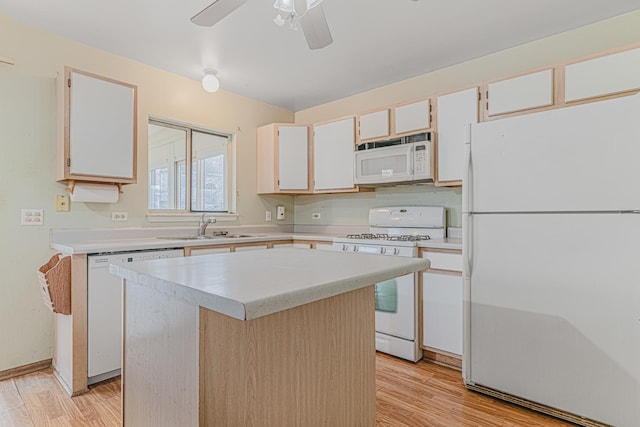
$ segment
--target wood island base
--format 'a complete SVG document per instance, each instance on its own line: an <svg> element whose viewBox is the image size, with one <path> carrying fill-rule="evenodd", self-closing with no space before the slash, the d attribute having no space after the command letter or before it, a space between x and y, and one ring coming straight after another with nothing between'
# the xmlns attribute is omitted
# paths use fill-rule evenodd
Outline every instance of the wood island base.
<svg viewBox="0 0 640 427"><path fill-rule="evenodd" d="M157 426L161 425L210 426L375 426L375 354L374 287L370 286L247 321L239 320L130 282L126 282L124 295L125 305L123 387L123 419L126 426Z"/></svg>

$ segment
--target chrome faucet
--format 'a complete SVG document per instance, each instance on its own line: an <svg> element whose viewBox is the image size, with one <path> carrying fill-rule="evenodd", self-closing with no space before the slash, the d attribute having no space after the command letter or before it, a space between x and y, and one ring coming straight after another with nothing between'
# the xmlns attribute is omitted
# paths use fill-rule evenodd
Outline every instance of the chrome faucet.
<svg viewBox="0 0 640 427"><path fill-rule="evenodd" d="M197 237L198 236L200 237L205 235L208 224L215 223L217 219L213 218L207 218L205 221L205 214L202 214L202 215L199 221Z"/></svg>

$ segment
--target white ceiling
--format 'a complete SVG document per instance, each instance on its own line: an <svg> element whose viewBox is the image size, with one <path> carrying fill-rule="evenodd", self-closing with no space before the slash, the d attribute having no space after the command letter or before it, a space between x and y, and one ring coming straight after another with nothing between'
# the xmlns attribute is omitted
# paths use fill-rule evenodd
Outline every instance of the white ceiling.
<svg viewBox="0 0 640 427"><path fill-rule="evenodd" d="M624 13L640 9L640 0L325 0L323 6L334 40L333 44L323 49L312 51L307 48L303 33L276 27L272 20L276 14L272 0L252 0L212 27L197 27L188 20L213 0L55 0L0 0L0 13L26 23L110 52L197 80L201 79L205 68L216 69L223 89L296 111L395 82Z"/></svg>

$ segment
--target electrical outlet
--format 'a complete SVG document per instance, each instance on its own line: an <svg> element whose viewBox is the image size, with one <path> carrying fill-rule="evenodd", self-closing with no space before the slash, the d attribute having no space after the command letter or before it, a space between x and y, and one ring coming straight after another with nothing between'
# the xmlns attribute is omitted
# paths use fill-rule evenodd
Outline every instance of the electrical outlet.
<svg viewBox="0 0 640 427"><path fill-rule="evenodd" d="M21 209L21 225L34 226L39 226L43 225L44 217L43 209Z"/></svg>
<svg viewBox="0 0 640 427"><path fill-rule="evenodd" d="M56 211L59 212L69 212L70 208L70 197L67 195L57 195L56 198Z"/></svg>
<svg viewBox="0 0 640 427"><path fill-rule="evenodd" d="M126 212L112 212L112 216L111 217L112 221L117 222L127 221L128 219L128 213Z"/></svg>
<svg viewBox="0 0 640 427"><path fill-rule="evenodd" d="M285 218L285 207L283 206L277 206L277 220L284 220Z"/></svg>
<svg viewBox="0 0 640 427"><path fill-rule="evenodd" d="M269 222L272 221L272 212L270 210L266 210L265 213L265 221Z"/></svg>
<svg viewBox="0 0 640 427"><path fill-rule="evenodd" d="M312 218L313 220L317 220L321 219L321 214L317 212L313 212L315 213L312 213Z"/></svg>

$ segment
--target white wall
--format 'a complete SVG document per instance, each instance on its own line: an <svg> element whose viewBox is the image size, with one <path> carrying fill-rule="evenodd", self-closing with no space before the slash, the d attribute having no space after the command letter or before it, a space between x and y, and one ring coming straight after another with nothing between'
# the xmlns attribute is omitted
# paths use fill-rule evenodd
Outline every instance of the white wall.
<svg viewBox="0 0 640 427"><path fill-rule="evenodd" d="M0 371L50 358L52 353L52 316L42 303L35 272L55 252L49 249L49 228L91 228L159 226L168 224L150 224L147 220L147 123L149 114L235 133L237 137L238 177L238 224L264 224L264 209L271 209L275 218L275 206L279 204L293 212L293 199L288 196L261 197L256 195L256 128L270 122L293 122L292 112L224 91L208 94L202 90L200 83L28 27L6 17L0 16L0 56L14 59L15 66L0 63L0 140L3 148L0 157L0 234L2 243L0 254ZM55 181L56 137L56 104L55 77L66 65L138 85L138 184L126 186L118 204L72 203L69 213L55 213L55 195L65 194L64 185ZM20 226L20 208L44 208L44 227ZM128 223L115 223L110 220L112 211L128 211ZM284 223L291 224L294 216L290 214Z"/></svg>
<svg viewBox="0 0 640 427"><path fill-rule="evenodd" d="M424 98L470 86L483 81L496 79L516 73L569 61L585 56L640 42L640 10L571 31L529 43L423 75L301 111L295 113L295 123L315 123L355 114L401 102ZM384 205L419 204L449 206L448 226L461 226L461 191L455 190L438 189L431 186L418 186L410 190L402 187L378 189L375 193L366 193L357 195L305 196L295 198L295 224L327 225L334 223L353 225L367 225L367 209ZM311 220L312 212L322 212L321 220Z"/></svg>

